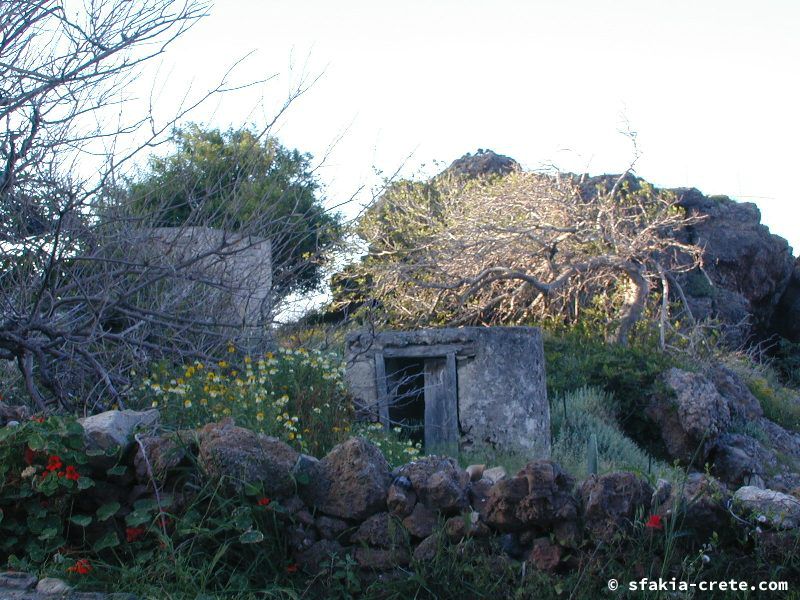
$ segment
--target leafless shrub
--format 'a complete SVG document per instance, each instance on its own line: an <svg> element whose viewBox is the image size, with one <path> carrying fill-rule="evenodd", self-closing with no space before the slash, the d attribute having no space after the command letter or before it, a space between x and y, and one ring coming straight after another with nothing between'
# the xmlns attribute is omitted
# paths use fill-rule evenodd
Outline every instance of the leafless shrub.
<svg viewBox="0 0 800 600"><path fill-rule="evenodd" d="M412 324L422 323L473 324L513 323L552 319L574 322L591 311L604 313L614 323L609 338L624 344L650 303L655 314L661 313L662 325L669 317L669 285L680 291L673 274L697 267L701 255L698 248L681 242L677 232L698 221L679 208L675 194L657 190L627 174L615 179L605 179L598 189L588 190L577 177L517 172L498 178L467 181L445 174L425 184L407 183L394 186L365 214L360 231L370 250L360 263L350 267L349 276L368 283L374 296L396 321ZM654 304L659 290L664 303Z"/></svg>
<svg viewBox="0 0 800 600"><path fill-rule="evenodd" d="M82 405L88 411L124 401L130 368L152 360L215 360L231 341L244 344L263 344L267 328L298 273L322 260L321 242L303 254L305 263L272 260L287 254L285 246L309 241L284 232L307 215L285 198L280 211L268 205L230 228L244 177L230 188L223 217L206 211L164 230L157 205L144 212L128 194L122 168L143 150L163 141L187 112L205 98L233 87L225 81L157 127L151 113L121 120L127 106L124 92L143 63L159 54L203 15L207 5L201 0L97 0L90 3L20 0L0 3L0 113L3 122L0 143L0 359L15 363L29 397L43 411L57 403L71 410ZM197 191L189 187L171 191L198 199ZM283 108L306 90L301 83ZM246 176L248 153L237 164ZM261 131L257 139L268 137L269 125Z"/></svg>

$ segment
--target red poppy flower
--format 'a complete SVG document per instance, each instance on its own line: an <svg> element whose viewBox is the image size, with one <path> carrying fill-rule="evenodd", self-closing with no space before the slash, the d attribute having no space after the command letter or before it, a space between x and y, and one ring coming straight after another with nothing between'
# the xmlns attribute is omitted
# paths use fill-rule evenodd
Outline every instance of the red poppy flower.
<svg viewBox="0 0 800 600"><path fill-rule="evenodd" d="M659 530L663 529L662 517L659 515L652 515L645 524L645 527L652 529L656 529Z"/></svg>
<svg viewBox="0 0 800 600"><path fill-rule="evenodd" d="M49 471L55 471L59 469L64 465L60 457L56 455L51 455L48 460L48 463L46 469Z"/></svg>
<svg viewBox="0 0 800 600"><path fill-rule="evenodd" d="M170 526L172 523L172 519L164 513L159 513L158 518L159 524L162 528L166 528Z"/></svg>
<svg viewBox="0 0 800 600"><path fill-rule="evenodd" d="M32 416L31 419L32 420L38 423L44 423L45 419L44 417L40 416Z"/></svg>
<svg viewBox="0 0 800 600"><path fill-rule="evenodd" d="M292 573L296 573L298 570L298 565L293 563L293 564L288 565L286 568L286 572L291 574Z"/></svg>
<svg viewBox="0 0 800 600"><path fill-rule="evenodd" d="M258 499L257 504L260 506L267 506L271 503L271 499L267 497L262 497Z"/></svg>
<svg viewBox="0 0 800 600"><path fill-rule="evenodd" d="M145 527L127 527L126 530L126 538L128 543L136 541L144 535L145 531Z"/></svg>
<svg viewBox="0 0 800 600"><path fill-rule="evenodd" d="M75 573L80 575L84 575L89 573L93 569L88 559L81 559L76 561L74 565L66 569L68 572Z"/></svg>
<svg viewBox="0 0 800 600"><path fill-rule="evenodd" d="M27 465L31 465L35 459L36 455L35 451L28 447L26 447L24 453L24 460Z"/></svg>
<svg viewBox="0 0 800 600"><path fill-rule="evenodd" d="M74 466L70 465L66 469L66 477L68 480L77 481L80 479L80 474Z"/></svg>

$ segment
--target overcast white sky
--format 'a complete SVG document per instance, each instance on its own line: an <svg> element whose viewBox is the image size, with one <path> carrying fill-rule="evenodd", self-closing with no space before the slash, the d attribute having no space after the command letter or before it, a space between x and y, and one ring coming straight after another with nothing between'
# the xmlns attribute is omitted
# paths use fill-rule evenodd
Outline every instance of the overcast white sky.
<svg viewBox="0 0 800 600"><path fill-rule="evenodd" d="M210 14L171 48L159 70L158 108L168 114L189 84L198 90L213 83L238 58L255 51L236 73L239 81L276 74L269 83L202 108L193 119L222 127L265 122L303 73L322 78L283 116L275 132L284 144L320 156L342 135L320 174L332 204L375 182L373 167L389 173L402 165L405 176L439 171L432 161L448 162L477 148L489 148L517 159L527 169L553 163L567 172L621 172L631 160L630 142L618 132L629 124L637 133L642 154L635 171L660 186L693 186L708 194L724 194L758 204L768 227L800 250L797 167L800 132L800 0L362 0L217 0Z"/></svg>

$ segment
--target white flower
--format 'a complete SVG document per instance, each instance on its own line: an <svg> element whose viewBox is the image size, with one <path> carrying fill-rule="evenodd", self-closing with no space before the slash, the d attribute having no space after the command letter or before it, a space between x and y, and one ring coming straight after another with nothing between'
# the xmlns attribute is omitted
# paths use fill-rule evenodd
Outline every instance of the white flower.
<svg viewBox="0 0 800 600"><path fill-rule="evenodd" d="M35 476L36 472L36 468L32 466L28 466L22 471L21 475L23 479L26 479Z"/></svg>

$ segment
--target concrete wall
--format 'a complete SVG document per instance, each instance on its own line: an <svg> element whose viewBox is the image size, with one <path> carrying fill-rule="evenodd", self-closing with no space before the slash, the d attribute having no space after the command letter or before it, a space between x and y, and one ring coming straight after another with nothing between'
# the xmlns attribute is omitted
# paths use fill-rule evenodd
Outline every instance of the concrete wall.
<svg viewBox="0 0 800 600"><path fill-rule="evenodd" d="M204 294L207 300L205 306L217 319L247 327L258 326L271 311L272 265L271 244L269 240L240 235L208 227L166 227L142 230L140 246L160 265L181 270L171 281L172 285L186 290L170 290L174 293ZM196 259L195 263L180 269L180 264Z"/></svg>
<svg viewBox="0 0 800 600"><path fill-rule="evenodd" d="M546 388L544 357L540 329L528 327L479 328L474 327L455 329L426 329L408 332L354 333L346 339L347 381L350 389L363 411L377 418L380 414L380 395L379 377L376 368L376 356L404 349L412 354L417 350L423 353L425 348L442 348L456 354L458 424L461 450L478 454L521 453L530 458L547 458L550 454L550 419Z"/></svg>

